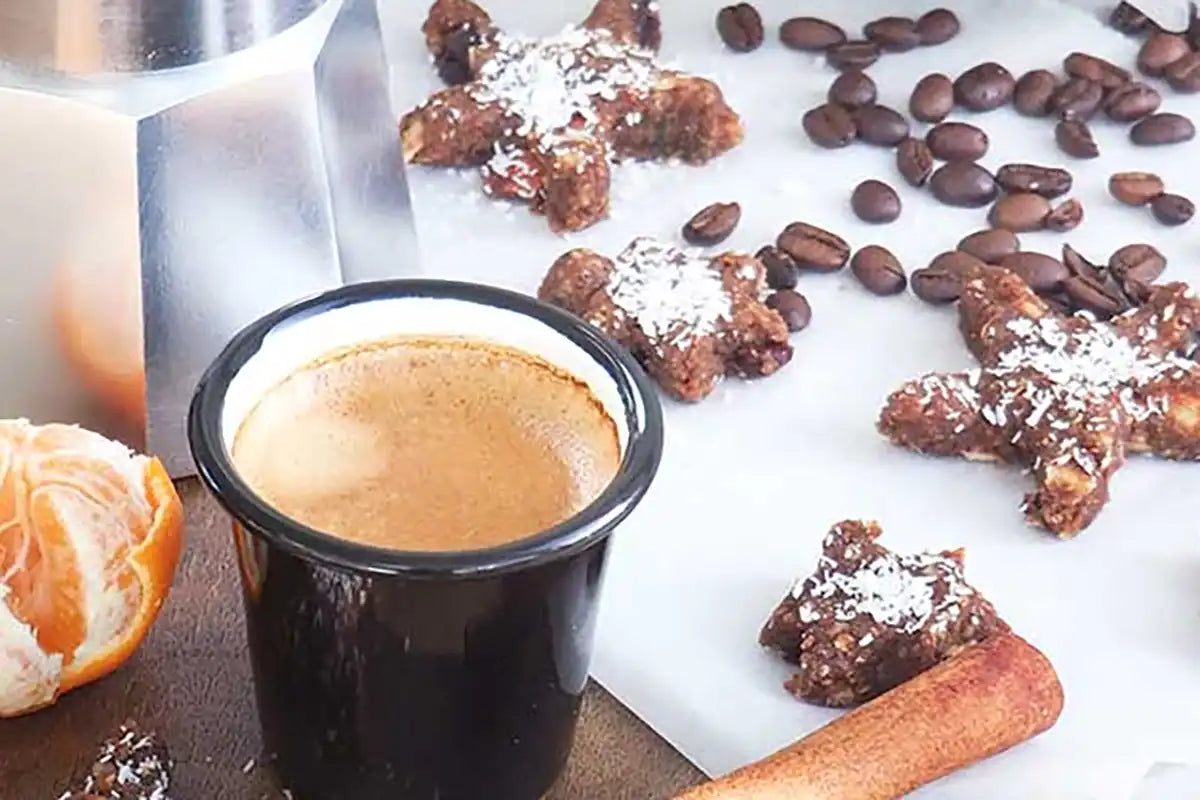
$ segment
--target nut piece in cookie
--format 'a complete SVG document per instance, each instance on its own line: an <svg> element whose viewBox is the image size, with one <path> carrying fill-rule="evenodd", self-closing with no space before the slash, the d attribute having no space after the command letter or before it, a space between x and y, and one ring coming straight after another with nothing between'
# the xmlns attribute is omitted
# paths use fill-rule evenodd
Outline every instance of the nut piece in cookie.
<svg viewBox="0 0 1200 800"><path fill-rule="evenodd" d="M544 38L510 36L499 30L484 10L468 0L436 0L422 29L442 79L450 85L404 116L399 129L406 162L449 167L480 167L487 194L527 202L535 213L545 214L553 231L579 230L608 215L610 164L622 158L657 159L678 158L693 164L703 163L741 143L743 126L714 82L659 67L654 54L660 39L657 4L643 0L599 0L583 24Z"/></svg>
<svg viewBox="0 0 1200 800"><path fill-rule="evenodd" d="M110 737L101 744L95 761L86 777L78 783L76 788L61 795L59 800L170 800L170 771L172 764L165 743L155 734L140 730L135 722L129 721L124 724Z"/></svg>
<svg viewBox="0 0 1200 800"><path fill-rule="evenodd" d="M826 537L816 572L798 583L774 611L760 634L760 642L800 669L785 685L796 698L832 708L858 705L891 689L949 658L962 649L1008 629L989 602L963 579L963 551L900 555L876 543L882 529L874 522L845 521L835 526Z"/></svg>
<svg viewBox="0 0 1200 800"><path fill-rule="evenodd" d="M1181 283L1154 287L1145 304L1103 323L1087 315L1065 316L1055 311L1018 276L1003 268L987 267L967 281L959 304L960 328L968 347L982 366L962 372L930 374L906 383L888 398L880 415L878 429L895 443L921 453L1008 462L1031 468L1038 489L1026 497L1024 508L1029 521L1067 539L1089 525L1107 502L1109 481L1130 452L1143 452L1178 460L1200 460L1200 366L1180 355L1200 328L1200 301Z"/></svg>
<svg viewBox="0 0 1200 800"><path fill-rule="evenodd" d="M697 401L708 395L724 375L758 377L772 374L790 361L792 353L787 326L781 315L761 302L765 291L765 269L755 257L732 253L708 255L645 238L637 238L614 260L586 248L569 251L554 262L539 290L539 298L578 315L626 347L668 394L683 401Z"/></svg>

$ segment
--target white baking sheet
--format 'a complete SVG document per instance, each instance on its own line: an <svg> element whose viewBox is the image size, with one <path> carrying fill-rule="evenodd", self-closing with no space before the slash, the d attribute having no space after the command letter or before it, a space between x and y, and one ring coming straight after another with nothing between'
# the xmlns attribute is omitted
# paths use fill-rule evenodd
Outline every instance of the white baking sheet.
<svg viewBox="0 0 1200 800"><path fill-rule="evenodd" d="M1200 758L1200 464L1168 464L1137 457L1117 476L1109 509L1076 541L1062 542L1024 525L1017 506L1028 483L1015 469L919 457L888 445L873 429L879 404L900 382L925 371L970 366L949 309L930 308L911 296L872 298L846 273L803 277L801 288L815 309L811 329L794 337L796 358L781 374L759 382L727 381L707 402L691 407L667 402L666 452L658 480L643 505L616 537L597 641L594 675L701 768L714 776L762 756L826 722L832 714L794 701L781 689L790 669L755 645L760 625L794 579L812 569L827 527L844 517L875 518L884 524L886 544L900 550L967 547L967 576L990 597L1012 626L1051 656L1066 688L1067 706L1058 725L1040 739L918 793L930 798L1126 798L1152 762L1191 762ZM831 152L814 147L800 132L800 115L821 100L834 74L817 59L785 50L772 34L779 21L798 12L824 16L852 29L883 13L918 14L932 6L927 2L758 1L770 32L763 48L747 56L726 52L713 29L716 3L663 0L664 58L718 79L748 129L744 145L706 168L634 164L617 171L612 218L581 234L558 238L525 210L484 199L473 173L411 169L424 273L506 286L533 293L552 259L573 245L614 253L640 233L672 238L691 213L713 200L739 200L744 219L727 246L754 251L793 219L826 226L859 245L883 243L914 269L985 223L986 210L949 209L901 183L890 151L862 145ZM1089 163L1065 158L1054 148L1052 123L1003 110L973 118L993 139L986 166L1020 160L1068 166L1087 215L1077 232L1023 236L1027 248L1056 254L1065 240L1096 260L1129 241L1150 241L1168 254L1169 277L1198 281L1196 224L1172 230L1157 225L1146 210L1120 207L1104 191L1109 173L1141 168L1164 174L1171 189L1200 200L1200 142L1154 150L1129 146L1124 129L1102 120L1093 125L1103 156ZM965 29L951 44L884 58L872 71L883 102L903 109L915 80L933 70L953 75L982 60L999 59L1015 72L1058 65L1065 54L1079 48L1132 65L1138 43L1106 28L1094 15L1052 0L956 2ZM388 8L397 107L405 110L438 85L417 32L427 4L404 1ZM850 189L867 176L896 185L906 205L900 221L881 228L858 223L847 208ZM547 4L491 0L493 16L510 29L547 33L586 13L586 2ZM1165 93L1164 108L1200 116L1200 99Z"/></svg>

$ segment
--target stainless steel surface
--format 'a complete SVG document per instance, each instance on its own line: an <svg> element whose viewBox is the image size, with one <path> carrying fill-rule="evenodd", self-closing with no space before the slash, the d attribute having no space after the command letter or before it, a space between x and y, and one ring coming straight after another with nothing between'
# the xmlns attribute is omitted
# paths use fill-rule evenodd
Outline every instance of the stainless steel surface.
<svg viewBox="0 0 1200 800"><path fill-rule="evenodd" d="M87 75L93 73L158 70L200 63L252 47L305 19L327 0L1 0L0 5L0 60L32 68Z"/></svg>
<svg viewBox="0 0 1200 800"><path fill-rule="evenodd" d="M374 0L328 0L306 19L262 44L202 65L92 80L0 69L0 205L0 252L4 253L0 299L0 352L11 380L0 381L0 415L81 423L156 453L177 477L193 470L182 431L193 384L220 347L244 324L273 307L345 281L416 273L415 237L388 92L388 74Z"/></svg>

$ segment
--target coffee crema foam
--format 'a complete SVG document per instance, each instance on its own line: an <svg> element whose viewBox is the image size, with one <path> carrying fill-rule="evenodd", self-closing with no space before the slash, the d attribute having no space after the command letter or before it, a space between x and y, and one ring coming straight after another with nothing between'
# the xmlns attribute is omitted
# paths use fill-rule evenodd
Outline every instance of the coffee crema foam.
<svg viewBox="0 0 1200 800"><path fill-rule="evenodd" d="M617 425L585 384L539 357L502 345L469 338L405 336L363 344L326 355L296 371L267 391L238 427L230 453L240 475L265 502L296 521L346 540L405 551L457 551L497 546L541 532L583 509L601 493L617 472L621 456Z"/></svg>

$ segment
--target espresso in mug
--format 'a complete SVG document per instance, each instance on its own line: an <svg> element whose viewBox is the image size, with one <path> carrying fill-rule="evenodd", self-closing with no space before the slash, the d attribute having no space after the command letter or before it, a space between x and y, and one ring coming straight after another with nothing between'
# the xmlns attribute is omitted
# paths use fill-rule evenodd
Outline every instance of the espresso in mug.
<svg viewBox="0 0 1200 800"><path fill-rule="evenodd" d="M260 497L284 514L308 526L351 541L403 551L455 551L493 547L536 534L576 514L599 496L620 467L621 447L616 424L584 383L535 355L487 341L453 336L404 336L358 345L328 354L290 374L264 394L236 430L231 455L239 474Z"/></svg>

